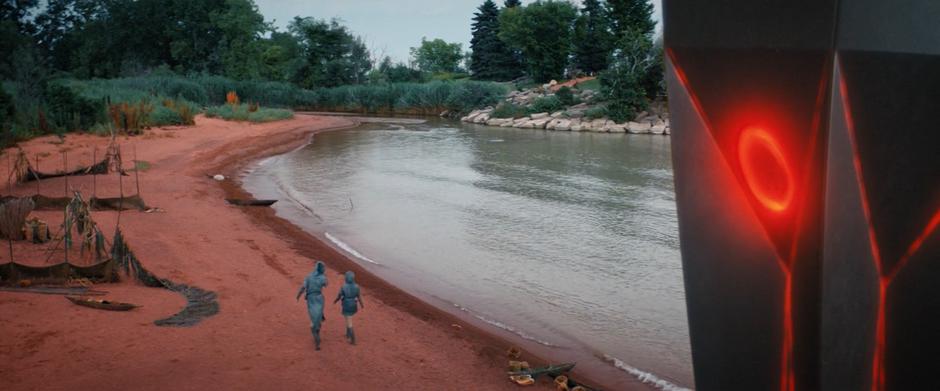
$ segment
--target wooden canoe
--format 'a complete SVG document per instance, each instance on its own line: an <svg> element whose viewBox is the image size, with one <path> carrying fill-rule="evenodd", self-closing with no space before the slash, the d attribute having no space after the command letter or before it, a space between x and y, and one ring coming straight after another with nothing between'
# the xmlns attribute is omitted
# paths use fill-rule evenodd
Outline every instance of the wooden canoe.
<svg viewBox="0 0 940 391"><path fill-rule="evenodd" d="M75 304L92 308L113 311L128 311L140 306L134 304L95 299L71 296L66 296L66 298Z"/></svg>
<svg viewBox="0 0 940 391"><path fill-rule="evenodd" d="M277 202L277 200L266 200L244 199L225 199L230 204L240 206L269 206Z"/></svg>

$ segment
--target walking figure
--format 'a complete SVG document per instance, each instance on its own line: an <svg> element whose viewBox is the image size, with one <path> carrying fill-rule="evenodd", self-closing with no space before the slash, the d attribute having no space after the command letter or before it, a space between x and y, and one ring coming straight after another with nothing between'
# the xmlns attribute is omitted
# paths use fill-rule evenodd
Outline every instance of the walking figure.
<svg viewBox="0 0 940 391"><path fill-rule="evenodd" d="M311 322L311 331L313 335L315 343L315 349L319 351L321 339L319 334L322 321L326 321L323 313L324 307L324 299L322 294L322 290L328 283L325 273L325 266L322 261L317 261L314 270L305 279L297 295L297 301L306 292L307 307Z"/></svg>
<svg viewBox="0 0 940 391"><path fill-rule="evenodd" d="M342 313L345 318L346 324L346 337L350 344L355 345L356 341L352 323L352 317L357 311L360 306L364 309L364 305L361 298L359 286L355 282L355 273L348 270L345 274L345 283L340 289L337 297L334 301L334 305L338 301L342 300L341 305Z"/></svg>

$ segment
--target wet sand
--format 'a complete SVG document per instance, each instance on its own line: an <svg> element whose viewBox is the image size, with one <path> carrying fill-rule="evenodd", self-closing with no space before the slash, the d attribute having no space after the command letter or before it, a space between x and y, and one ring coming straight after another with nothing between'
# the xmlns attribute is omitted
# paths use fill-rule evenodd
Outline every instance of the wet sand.
<svg viewBox="0 0 940 391"><path fill-rule="evenodd" d="M0 292L0 389L310 389L411 389L415 390L516 389L505 377L507 340L436 308L370 274L342 254L274 214L270 208L247 208L228 205L223 198L247 196L237 179L245 167L260 158L289 151L304 144L312 133L356 126L350 119L299 115L293 120L257 125L197 117L197 126L148 130L144 136L119 138L126 166L130 169L135 145L139 160L150 162L151 168L140 173L140 194L149 206L163 209L158 213L122 212L120 226L137 257L155 275L218 292L220 313L190 328L156 327L152 321L175 314L186 302L178 293L126 283L95 286L111 293L105 298L144 305L129 313L116 313L75 306L60 296ZM344 341L344 324L337 305L327 304L321 352L314 351L305 304L294 300L299 284L312 267L314 258L326 261L330 283L323 293L328 304L335 298L345 270L356 270L366 307L355 318L358 345L352 347ZM63 142L51 135L21 144L31 158L41 154L40 171L53 171L62 167L60 151L68 150L69 168L90 164L94 145L101 159L109 139L87 135L68 135ZM68 187L101 197L116 197L119 193L119 178L114 174L104 177L72 177ZM103 210L92 214L110 240L119 214ZM41 181L41 194L61 197L65 192L64 178ZM35 212L53 227L61 222L61 212ZM35 194L36 183L14 186L13 195ZM136 192L133 174L122 178L125 196ZM219 183L206 175L224 174L228 179ZM18 262L41 264L45 260L16 258ZM552 389L544 378L537 389ZM6 160L0 160L3 175L7 176ZM528 354L533 365L545 362Z"/></svg>

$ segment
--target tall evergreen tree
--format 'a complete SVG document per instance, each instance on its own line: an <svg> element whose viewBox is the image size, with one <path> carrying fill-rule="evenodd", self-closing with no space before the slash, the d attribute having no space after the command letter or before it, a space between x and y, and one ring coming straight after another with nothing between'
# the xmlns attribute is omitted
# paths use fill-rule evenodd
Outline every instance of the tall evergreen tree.
<svg viewBox="0 0 940 391"><path fill-rule="evenodd" d="M583 7L575 25L574 54L575 66L582 71L591 74L607 69L608 59L612 50L612 39L609 27L610 23L607 12L598 0L584 0Z"/></svg>
<svg viewBox="0 0 940 391"><path fill-rule="evenodd" d="M504 3L505 8L511 8L516 7L521 5L521 0L506 0Z"/></svg>
<svg viewBox="0 0 940 391"><path fill-rule="evenodd" d="M618 41L629 35L628 31L635 31L647 36L651 37L654 31L656 23L652 20L653 4L648 0L607 0L608 8L611 21L611 27Z"/></svg>
<svg viewBox="0 0 940 391"><path fill-rule="evenodd" d="M528 75L538 82L544 82L563 77L569 62L569 55L572 44L573 26L579 10L569 1L540 0L523 7L516 7L504 10L500 15L500 38L523 53L528 71Z"/></svg>
<svg viewBox="0 0 940 391"><path fill-rule="evenodd" d="M500 12L493 0L488 0L479 7L473 19L472 29L470 69L474 78L484 80L510 80L521 75L521 65L512 49L499 38L499 16Z"/></svg>

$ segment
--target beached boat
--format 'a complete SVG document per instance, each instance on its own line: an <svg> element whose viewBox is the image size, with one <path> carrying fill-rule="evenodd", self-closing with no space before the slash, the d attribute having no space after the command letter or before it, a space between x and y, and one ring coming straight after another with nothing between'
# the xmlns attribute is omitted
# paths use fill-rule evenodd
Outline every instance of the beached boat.
<svg viewBox="0 0 940 391"><path fill-rule="evenodd" d="M106 300L102 300L80 297L70 296L66 296L66 298L75 304L92 308L113 311L128 311L140 306L131 304L130 303L114 302Z"/></svg>
<svg viewBox="0 0 940 391"><path fill-rule="evenodd" d="M230 204L240 206L269 206L277 202L277 200L266 200L244 199L225 199Z"/></svg>

